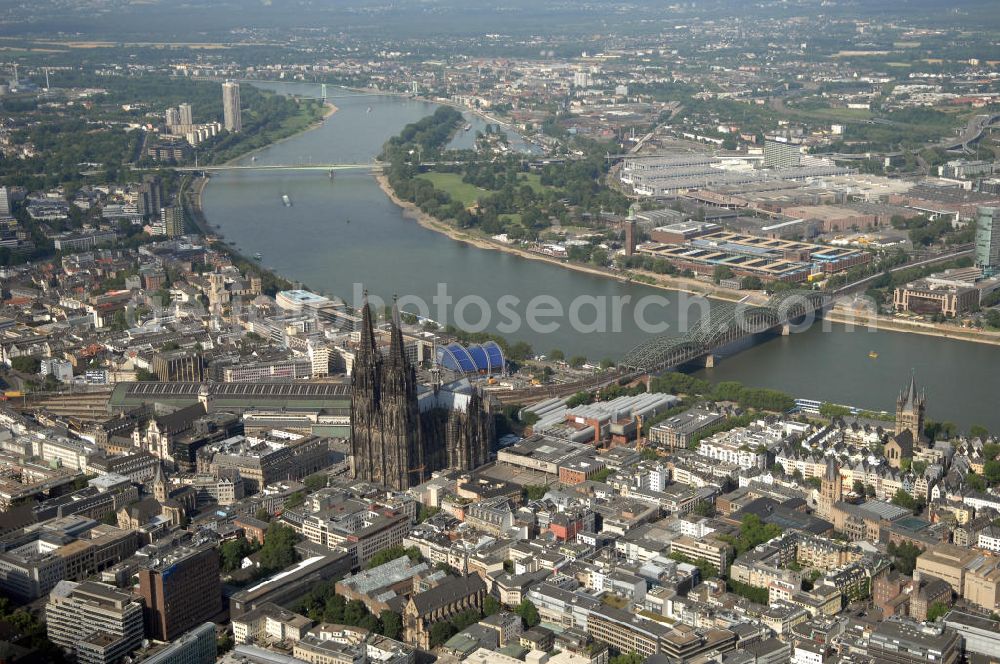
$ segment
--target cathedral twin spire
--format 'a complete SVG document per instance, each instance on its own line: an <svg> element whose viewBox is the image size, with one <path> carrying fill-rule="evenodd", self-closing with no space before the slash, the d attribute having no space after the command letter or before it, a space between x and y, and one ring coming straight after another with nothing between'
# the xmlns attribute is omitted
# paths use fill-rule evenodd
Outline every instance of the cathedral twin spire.
<svg viewBox="0 0 1000 664"><path fill-rule="evenodd" d="M391 317L390 344L388 359L391 365L398 366L408 366L401 328L401 320L397 296L394 295ZM368 293L365 289L362 305L362 314L361 347L358 351L378 356L378 346L375 339L373 318L371 309L368 299Z"/></svg>
<svg viewBox="0 0 1000 664"><path fill-rule="evenodd" d="M351 446L354 477L400 491L422 482L434 471L445 468L471 470L487 462L495 437L493 416L478 393L472 393L464 410L441 406L420 410L415 368L407 356L401 328L398 302L394 297L388 352L383 355L376 340L373 316L366 292L362 307L361 339L352 372L351 421Z"/></svg>
<svg viewBox="0 0 1000 664"><path fill-rule="evenodd" d="M356 477L400 490L410 487L410 475L414 468L420 466L420 434L415 371L407 359L400 326L398 304L394 299L388 356L383 357L376 342L373 317L366 293L363 301L361 339L352 376L353 385L351 410L352 444Z"/></svg>

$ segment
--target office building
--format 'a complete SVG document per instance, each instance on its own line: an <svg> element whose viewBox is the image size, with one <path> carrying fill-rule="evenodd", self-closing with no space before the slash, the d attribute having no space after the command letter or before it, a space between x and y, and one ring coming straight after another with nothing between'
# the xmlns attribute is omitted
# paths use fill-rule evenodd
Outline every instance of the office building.
<svg viewBox="0 0 1000 664"><path fill-rule="evenodd" d="M55 249L61 251L79 251L88 250L101 245L115 244L119 236L115 230L87 230L77 233L71 232L61 233L51 237Z"/></svg>
<svg viewBox="0 0 1000 664"><path fill-rule="evenodd" d="M283 310L293 313L317 313L333 304L329 298L305 290L297 289L295 290L285 290L277 292L275 296L276 304Z"/></svg>
<svg viewBox="0 0 1000 664"><path fill-rule="evenodd" d="M244 362L222 368L222 382L256 382L288 379L292 380L307 379L313 377L313 361L307 356L298 356L288 358L254 362Z"/></svg>
<svg viewBox="0 0 1000 664"><path fill-rule="evenodd" d="M327 555L318 555L312 556L261 581L232 595L229 600L229 611L234 622L246 613L269 603L285 606L293 605L318 585L327 584L334 578L341 578L351 571L352 567L349 555L340 551L332 551Z"/></svg>
<svg viewBox="0 0 1000 664"><path fill-rule="evenodd" d="M179 105L178 109L180 125L189 126L194 124L192 107L190 103L184 103Z"/></svg>
<svg viewBox="0 0 1000 664"><path fill-rule="evenodd" d="M6 217L11 215L11 197L9 187L4 186L0 188L0 216Z"/></svg>
<svg viewBox="0 0 1000 664"><path fill-rule="evenodd" d="M166 162L179 162L189 158L192 153L190 144L184 139L176 139L168 136L164 136L152 145L148 145L146 149L147 155L155 161Z"/></svg>
<svg viewBox="0 0 1000 664"><path fill-rule="evenodd" d="M224 126L227 131L234 132L242 131L240 91L239 83L231 81L227 81L222 84L224 119Z"/></svg>
<svg viewBox="0 0 1000 664"><path fill-rule="evenodd" d="M48 594L61 580L81 580L116 564L132 555L137 550L138 538L135 532L96 522L79 515L72 515L28 527L6 538L0 553L0 591L18 600L31 601Z"/></svg>
<svg viewBox="0 0 1000 664"><path fill-rule="evenodd" d="M193 547L182 546L152 558L147 565L138 571L140 594L145 602L145 618L147 633L156 640L172 640L197 625L213 618L222 611L222 591L219 573L218 551L212 546Z"/></svg>
<svg viewBox="0 0 1000 664"><path fill-rule="evenodd" d="M128 594L117 591L114 587L94 582L77 583L70 581L62 581L53 589L46 607L46 619L47 635L50 641L75 655L79 664L111 664L120 661L141 646L143 636L142 605Z"/></svg>
<svg viewBox="0 0 1000 664"><path fill-rule="evenodd" d="M686 449L693 436L713 426L723 419L722 414L702 409L694 408L670 418L656 425L650 430L649 437L650 442L672 449Z"/></svg>
<svg viewBox="0 0 1000 664"><path fill-rule="evenodd" d="M969 568L965 576L962 595L966 602L991 613L1000 609L1000 559L990 556L974 562Z"/></svg>
<svg viewBox="0 0 1000 664"><path fill-rule="evenodd" d="M771 140L765 140L764 149L764 168L786 168L799 166L801 162L802 153L799 145Z"/></svg>
<svg viewBox="0 0 1000 664"><path fill-rule="evenodd" d="M915 664L933 661L937 664L954 664L961 660L962 650L961 640L957 632L945 626L934 624L922 624L907 620L889 620L878 623L869 640L868 654L882 664Z"/></svg>
<svg viewBox="0 0 1000 664"><path fill-rule="evenodd" d="M646 658L661 652L663 640L671 631L670 627L653 621L642 621L631 614L609 606L602 606L589 614L587 622L587 631L595 640L606 643L622 652L636 652Z"/></svg>
<svg viewBox="0 0 1000 664"><path fill-rule="evenodd" d="M684 662L695 661L698 657L712 653L726 653L732 651L736 648L736 637L735 633L726 629L716 628L695 628L685 624L675 625L669 633L661 638L661 653L667 657L667 661L680 661ZM636 621L636 627L651 631L645 623Z"/></svg>
<svg viewBox="0 0 1000 664"><path fill-rule="evenodd" d="M638 248L639 253L668 261L680 270L690 270L698 274L711 275L719 265L727 266L737 277L755 276L766 282L777 281L793 282L804 281L813 273L834 274L871 261L871 255L856 249L823 245L723 231L714 231L705 233L679 244L646 243ZM656 229L654 234L671 229ZM665 233L659 237L671 237Z"/></svg>
<svg viewBox="0 0 1000 664"><path fill-rule="evenodd" d="M232 620L234 639L237 644L258 644L265 645L269 642L296 642L302 639L313 622L307 617L268 602Z"/></svg>
<svg viewBox="0 0 1000 664"><path fill-rule="evenodd" d="M682 535L670 541L670 554L679 554L690 560L699 561L705 561L717 569L724 570L730 561L730 548L725 541L710 537L696 539L687 535Z"/></svg>
<svg viewBox="0 0 1000 664"><path fill-rule="evenodd" d="M959 633L962 638L964 647L967 657L976 656L986 657L1000 652L1000 622L978 615L958 610L952 610L944 618L945 625Z"/></svg>
<svg viewBox="0 0 1000 664"><path fill-rule="evenodd" d="M246 436L238 435L200 448L196 456L199 472L217 475L224 472L238 471L244 482L246 492L250 494L259 492L269 485L282 480L301 479L329 465L329 448L327 439L309 435L297 434L279 430L272 430L257 436Z"/></svg>
<svg viewBox="0 0 1000 664"><path fill-rule="evenodd" d="M975 245L975 265L991 275L1000 265L1000 218L1000 207L979 207L976 222Z"/></svg>
<svg viewBox="0 0 1000 664"><path fill-rule="evenodd" d="M217 647L216 642L216 627L214 623L205 622L176 639L164 649L157 652L144 660L142 664L213 664L216 660Z"/></svg>
<svg viewBox="0 0 1000 664"><path fill-rule="evenodd" d="M140 187L138 201L137 205L139 213L146 217L153 217L159 214L162 209L164 200L163 184L160 178L154 175L144 175Z"/></svg>
<svg viewBox="0 0 1000 664"><path fill-rule="evenodd" d="M976 286L976 282L984 272L978 268L972 267L947 270L896 287L894 291L893 304L896 311L909 311L920 314L939 314L952 317L974 310L980 306L980 291Z"/></svg>
<svg viewBox="0 0 1000 664"><path fill-rule="evenodd" d="M311 514L304 519L302 526L303 535L312 542L334 549L343 550L350 556L352 567L364 566L379 552L392 547L401 545L409 530L412 518L408 515L386 510L360 510L339 512L339 507Z"/></svg>
<svg viewBox="0 0 1000 664"><path fill-rule="evenodd" d="M178 205L161 208L161 222L164 234L168 237L172 238L180 236L184 234L184 215L183 208Z"/></svg>

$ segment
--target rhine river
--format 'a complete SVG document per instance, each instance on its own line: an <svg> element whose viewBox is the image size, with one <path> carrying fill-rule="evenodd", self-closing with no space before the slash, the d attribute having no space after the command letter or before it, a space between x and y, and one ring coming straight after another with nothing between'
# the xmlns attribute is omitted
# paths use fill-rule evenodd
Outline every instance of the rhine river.
<svg viewBox="0 0 1000 664"><path fill-rule="evenodd" d="M359 282L375 295L389 300L394 293L430 299L443 286L456 302L466 296L481 296L491 307L489 330L510 319L497 304L503 296L520 301L508 309L525 319L527 302L540 295L550 296L568 308L574 299L586 295L606 305L581 304L577 319L584 324L596 323L596 308L603 310L607 328L614 328L615 310L621 310L619 330L575 332L567 317L538 319L558 326L553 333L522 326L505 337L529 342L539 354L558 347L569 356L580 354L594 360L622 357L629 349L652 335L635 322L634 303L650 296L669 299L667 306L657 300L645 309L645 320L669 325L668 335L678 330L681 294L617 281L458 242L417 224L386 197L369 172L339 172L332 181L325 172L237 172L214 175L203 193L206 219L246 255L262 254L261 264L318 292L351 300ZM895 397L913 370L928 394L928 418L954 421L963 429L979 423L1000 434L1000 347L909 334L814 327L802 333L772 338L697 373L710 380L738 380L747 385L776 388L800 397L893 411ZM370 162L386 140L406 125L433 112L436 105L400 97L356 94L330 88L330 101L340 109L319 127L257 152L256 164L357 163ZM259 84L281 91L316 97L319 86L299 84ZM457 134L454 145L470 147L474 134L486 123L469 115L472 130ZM465 307L465 320L474 324L483 318L477 305ZM612 299L627 297L632 301L619 307ZM288 194L293 206L285 207L280 197ZM455 322L454 306L444 322ZM436 308L429 315L440 321Z"/></svg>

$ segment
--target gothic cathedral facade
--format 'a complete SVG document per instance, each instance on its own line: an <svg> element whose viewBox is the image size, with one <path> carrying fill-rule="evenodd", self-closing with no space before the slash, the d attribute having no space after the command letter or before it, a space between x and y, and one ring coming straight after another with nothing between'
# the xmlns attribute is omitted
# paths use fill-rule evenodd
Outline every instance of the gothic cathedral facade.
<svg viewBox="0 0 1000 664"><path fill-rule="evenodd" d="M407 357L397 311L394 306L388 354L381 353L376 341L371 310L366 301L362 313L361 338L352 371L351 426L352 471L353 477L401 491L426 481L434 471L444 469L471 470L487 462L496 437L493 414L488 403L473 386L466 384L459 387L436 385L421 392L417 382L415 370Z"/></svg>

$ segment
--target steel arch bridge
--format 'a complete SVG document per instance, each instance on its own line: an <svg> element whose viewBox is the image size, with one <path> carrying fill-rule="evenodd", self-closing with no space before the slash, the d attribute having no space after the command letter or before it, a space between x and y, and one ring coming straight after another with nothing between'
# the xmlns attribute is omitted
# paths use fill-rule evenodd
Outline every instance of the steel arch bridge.
<svg viewBox="0 0 1000 664"><path fill-rule="evenodd" d="M628 353L620 364L623 369L647 373L658 371L678 366L710 354L715 350L750 336L770 330L811 314L822 311L826 305L826 296L816 291L800 290L789 290L774 294L764 306L727 302L713 303L709 315L698 322L694 329L681 336L661 336L652 338L638 345Z"/></svg>

